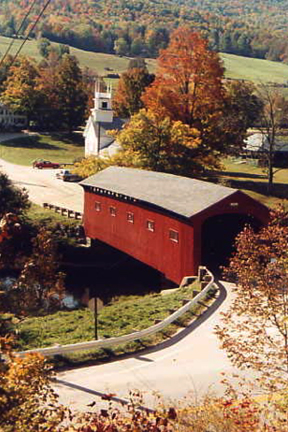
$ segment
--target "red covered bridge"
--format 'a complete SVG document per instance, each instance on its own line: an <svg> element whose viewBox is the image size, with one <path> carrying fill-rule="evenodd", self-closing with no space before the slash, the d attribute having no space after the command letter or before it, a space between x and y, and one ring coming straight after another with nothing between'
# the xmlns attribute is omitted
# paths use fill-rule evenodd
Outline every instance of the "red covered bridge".
<svg viewBox="0 0 288 432"><path fill-rule="evenodd" d="M211 183L174 175L121 167L110 167L88 178L81 183L85 191L84 206L84 224L86 235L92 239L98 239L126 253L161 272L168 279L179 284L183 277L196 274L199 265L204 264L214 269L230 255L235 237L243 228L246 222L257 228L268 221L269 211L265 206L240 191Z"/></svg>

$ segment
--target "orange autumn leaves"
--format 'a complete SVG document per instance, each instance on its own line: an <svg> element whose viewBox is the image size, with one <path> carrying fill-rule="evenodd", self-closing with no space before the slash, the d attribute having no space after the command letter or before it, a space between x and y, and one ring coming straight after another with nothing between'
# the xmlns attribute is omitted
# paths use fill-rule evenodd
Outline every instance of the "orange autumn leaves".
<svg viewBox="0 0 288 432"><path fill-rule="evenodd" d="M125 152L137 150L137 163L144 168L192 176L208 168L218 167L220 155L229 153L231 149L238 145L243 134L239 132L239 128L231 128L227 107L228 96L223 84L224 69L217 54L209 50L207 41L198 34L185 27L173 31L168 49L162 50L158 62L158 69L155 80L143 92L141 99L144 103L144 109L134 115L126 128L117 135L117 139L124 149L123 158L125 158ZM166 131L157 142L157 133L151 136L151 129ZM155 166L155 157L158 163Z"/></svg>

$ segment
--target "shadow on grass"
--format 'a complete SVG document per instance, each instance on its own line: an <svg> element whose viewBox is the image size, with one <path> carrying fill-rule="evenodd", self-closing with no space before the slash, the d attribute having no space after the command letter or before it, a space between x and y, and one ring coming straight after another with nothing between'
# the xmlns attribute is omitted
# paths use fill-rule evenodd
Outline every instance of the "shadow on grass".
<svg viewBox="0 0 288 432"><path fill-rule="evenodd" d="M84 146L84 139L81 133L68 133L52 132L48 135L50 135L52 139L64 142L64 143L78 147Z"/></svg>
<svg viewBox="0 0 288 432"><path fill-rule="evenodd" d="M66 150L56 145L40 141L40 137L38 136L30 136L32 137L17 138L7 141L1 143L1 146L6 147L14 148L12 147L31 149L35 149L56 150Z"/></svg>
<svg viewBox="0 0 288 432"><path fill-rule="evenodd" d="M27 349L26 347L30 345L31 344L32 346L35 345L35 340L38 340L40 335L40 329L31 329L27 330L21 330L19 336L18 344L17 345L17 349Z"/></svg>
<svg viewBox="0 0 288 432"><path fill-rule="evenodd" d="M224 171L215 171L211 173L212 177L220 177L218 176L241 178L249 178L254 179L252 178L259 179L264 179L266 178L265 174L255 174L242 172Z"/></svg>
<svg viewBox="0 0 288 432"><path fill-rule="evenodd" d="M268 185L267 176L260 174L244 173L242 172L238 173L226 171L214 171L206 174L202 179L208 181L235 189L247 190L253 192L266 196L268 196L280 199L288 199L288 183L277 183L275 182L272 186L272 190L270 194L268 194ZM256 181L262 179L266 181ZM239 178L243 178L243 180L237 179Z"/></svg>
<svg viewBox="0 0 288 432"><path fill-rule="evenodd" d="M242 180L244 181L231 179L229 182L231 187L237 189L243 189L251 191L265 196L269 196L267 189L267 182L248 181ZM281 199L288 199L288 187L287 183L274 183L272 187L272 191L270 195L272 197L273 197Z"/></svg>

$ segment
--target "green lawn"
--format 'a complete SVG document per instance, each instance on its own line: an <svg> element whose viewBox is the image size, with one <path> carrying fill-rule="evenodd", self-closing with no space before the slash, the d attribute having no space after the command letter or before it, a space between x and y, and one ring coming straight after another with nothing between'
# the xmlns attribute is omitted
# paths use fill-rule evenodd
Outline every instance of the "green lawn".
<svg viewBox="0 0 288 432"><path fill-rule="evenodd" d="M62 216L61 214L49 209L45 209L39 205L32 203L31 202L31 206L25 213L26 216L35 223L44 224L49 229L54 228L56 223L60 223L66 226L77 226L82 222L74 219L67 218L67 216Z"/></svg>
<svg viewBox="0 0 288 432"><path fill-rule="evenodd" d="M286 82L288 78L288 66L282 63L258 59L249 58L228 54L221 54L226 70L226 76L232 78L246 79L258 82L260 80L263 82ZM104 76L108 73L120 73L126 70L129 62L129 57L120 57L115 55L100 53L96 53L82 50L71 47L70 52L78 58L82 66L87 66L99 74ZM38 62L41 58L37 46L37 41L33 40L26 42L22 50L22 54L36 58ZM2 36L0 39L0 52L4 53L12 39ZM151 72L154 72L156 67L156 61L153 59L147 59L148 66ZM15 54L23 40L15 40L11 53ZM112 69L108 72L106 68Z"/></svg>
<svg viewBox="0 0 288 432"><path fill-rule="evenodd" d="M71 138L66 135L40 135L36 134L34 135L15 139L1 143L0 144L0 158L13 163L21 165L31 165L32 161L39 158L50 160L54 162L71 163L76 159L80 157L84 157L84 142L83 137L77 134Z"/></svg>
<svg viewBox="0 0 288 432"><path fill-rule="evenodd" d="M154 324L154 319L163 319L171 313L171 309L176 309L182 306L182 299L191 299L193 290L199 290L199 285L197 281L190 286L165 295L154 293L143 296L124 296L116 298L99 312L98 323L98 332L100 338L119 336L131 333L136 330L144 329ZM94 339L94 315L89 309L84 308L72 311L59 311L50 315L26 318L22 323L18 324L19 337L18 348L22 350L35 348L52 346L54 344L68 344L92 340ZM175 332L178 328L191 319L199 307L190 312L163 331L146 341L148 345L164 339ZM85 358L85 354L69 355L70 359L81 359ZM112 351L118 353L123 352L123 347L119 347ZM135 349L136 345L131 344L129 349ZM99 353L95 355L101 357L103 353Z"/></svg>
<svg viewBox="0 0 288 432"><path fill-rule="evenodd" d="M288 168L282 169L275 173L274 184L274 188L272 196L267 196L267 178L262 169L257 166L257 161L249 160L246 161L239 158L229 158L223 161L223 167L226 170L213 172L212 179L215 175L219 182L224 185L239 189L268 206L273 207L280 203L286 204L285 200L288 200Z"/></svg>

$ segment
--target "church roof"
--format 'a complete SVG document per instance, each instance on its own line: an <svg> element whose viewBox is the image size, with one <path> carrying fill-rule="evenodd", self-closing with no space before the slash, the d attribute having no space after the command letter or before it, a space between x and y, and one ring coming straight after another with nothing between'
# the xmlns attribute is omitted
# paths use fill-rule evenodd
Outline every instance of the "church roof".
<svg viewBox="0 0 288 432"><path fill-rule="evenodd" d="M107 133L108 131L115 130L121 130L122 128L128 120L129 119L118 118L120 117L115 117L111 123L104 123L104 122L100 124L100 150L102 150L106 148L115 142L115 138ZM97 121L96 123L93 119L93 118L92 114L89 118L85 129L84 136L87 134L89 128L93 126L95 137L98 136L98 130Z"/></svg>
<svg viewBox="0 0 288 432"><path fill-rule="evenodd" d="M182 216L189 218L199 213L222 200L234 194L237 190L226 187L190 178L169 174L130 168L116 167L110 167L86 179L80 183L84 187L94 187L120 195L129 197L148 204L156 206Z"/></svg>

